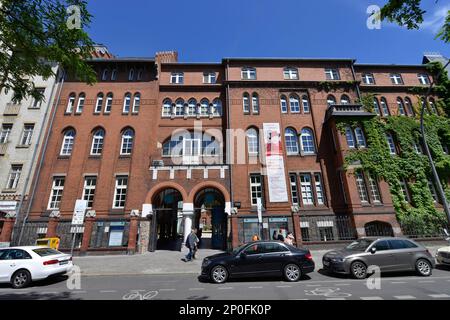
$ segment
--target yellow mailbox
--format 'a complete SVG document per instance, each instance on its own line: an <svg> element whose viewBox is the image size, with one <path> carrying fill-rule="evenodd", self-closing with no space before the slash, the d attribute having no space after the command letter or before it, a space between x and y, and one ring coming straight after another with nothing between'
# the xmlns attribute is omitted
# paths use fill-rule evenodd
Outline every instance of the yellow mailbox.
<svg viewBox="0 0 450 320"><path fill-rule="evenodd" d="M55 237L53 238L47 238L37 239L36 241L36 245L39 246L43 246L52 248L57 250L59 247L60 239Z"/></svg>

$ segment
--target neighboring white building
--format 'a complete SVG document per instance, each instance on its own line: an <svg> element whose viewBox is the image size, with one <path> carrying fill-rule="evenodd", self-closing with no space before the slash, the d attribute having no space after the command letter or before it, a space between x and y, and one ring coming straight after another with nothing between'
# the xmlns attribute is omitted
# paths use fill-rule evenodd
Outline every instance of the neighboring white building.
<svg viewBox="0 0 450 320"><path fill-rule="evenodd" d="M0 231L2 227L2 223L1 219L8 215L16 215L23 195L27 198L37 161L47 125L51 115L51 107L58 92L56 77L52 77L46 80L36 76L34 80L35 87L41 89L45 97L44 101L38 102L30 97L20 103L14 103L11 101L13 93L2 90L0 94ZM57 73L58 67L55 65L52 70Z"/></svg>
<svg viewBox="0 0 450 320"><path fill-rule="evenodd" d="M441 63L443 66L448 62L448 58L444 57L443 55L438 52L425 52L423 58L422 63L425 64L431 62L437 61ZM449 64L446 69L449 77L450 77L450 64Z"/></svg>

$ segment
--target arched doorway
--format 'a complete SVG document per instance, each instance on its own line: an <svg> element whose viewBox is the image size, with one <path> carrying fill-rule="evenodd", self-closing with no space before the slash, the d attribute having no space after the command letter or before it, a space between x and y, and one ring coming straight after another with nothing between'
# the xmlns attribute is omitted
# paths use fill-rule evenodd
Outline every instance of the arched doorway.
<svg viewBox="0 0 450 320"><path fill-rule="evenodd" d="M156 218L152 224L153 243L152 246L156 246L156 250L180 250L183 238L183 225L182 220L183 198L181 194L178 190L172 188L168 188L161 191L155 195L152 201L154 208L154 215Z"/></svg>
<svg viewBox="0 0 450 320"><path fill-rule="evenodd" d="M373 222L366 223L365 226L365 230L366 236L394 236L394 233L392 227L389 223L380 221L371 221Z"/></svg>
<svg viewBox="0 0 450 320"><path fill-rule="evenodd" d="M223 194L218 190L214 188L205 188L196 193L194 200L195 215L194 226L199 230L200 240L200 248L208 248L224 250L227 244L227 215L225 212L225 200Z"/></svg>

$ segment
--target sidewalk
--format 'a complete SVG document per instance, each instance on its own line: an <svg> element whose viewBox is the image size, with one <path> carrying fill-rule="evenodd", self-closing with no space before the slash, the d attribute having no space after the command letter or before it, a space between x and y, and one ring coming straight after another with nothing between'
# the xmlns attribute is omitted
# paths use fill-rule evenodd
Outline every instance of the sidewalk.
<svg viewBox="0 0 450 320"><path fill-rule="evenodd" d="M202 259L208 256L222 252L223 251L208 249L200 249L198 252L198 258L190 262L185 262L181 260L188 253L186 248L182 252L176 251L163 251L149 252L144 254L128 255L92 256L82 257L73 257L74 264L80 267L83 275L89 276L112 275L129 275L162 274L179 274L183 273L200 274ZM328 250L310 250L316 265L315 271L322 268L322 257ZM440 246L427 246L433 257Z"/></svg>

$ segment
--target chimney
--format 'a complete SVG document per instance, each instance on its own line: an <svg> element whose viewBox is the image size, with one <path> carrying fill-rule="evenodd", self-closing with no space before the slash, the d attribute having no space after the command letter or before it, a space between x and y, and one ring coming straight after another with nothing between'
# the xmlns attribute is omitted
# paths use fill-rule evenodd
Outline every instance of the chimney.
<svg viewBox="0 0 450 320"><path fill-rule="evenodd" d="M110 59L114 58L114 55L111 54L106 46L101 44L97 44L93 46L94 48L93 52L92 53L92 58Z"/></svg>
<svg viewBox="0 0 450 320"><path fill-rule="evenodd" d="M156 59L155 59L157 64L174 62L178 62L178 52L176 51L162 51L156 53Z"/></svg>

